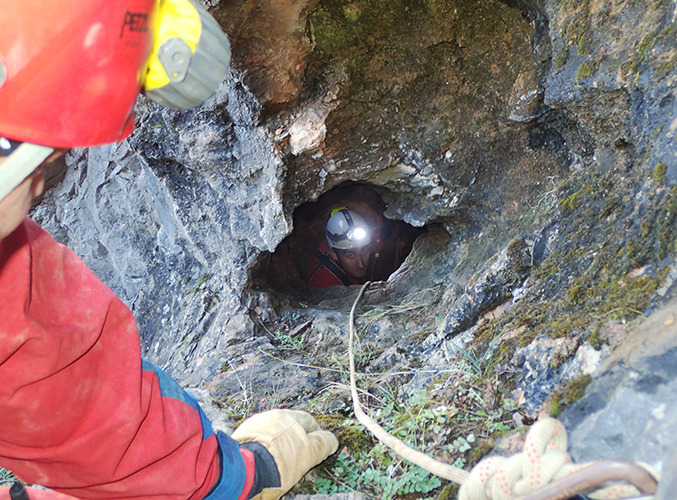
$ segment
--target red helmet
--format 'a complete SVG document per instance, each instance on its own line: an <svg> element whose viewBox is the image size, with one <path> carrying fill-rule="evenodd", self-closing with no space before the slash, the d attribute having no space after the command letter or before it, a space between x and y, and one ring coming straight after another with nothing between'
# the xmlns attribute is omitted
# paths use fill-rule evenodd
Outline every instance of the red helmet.
<svg viewBox="0 0 677 500"><path fill-rule="evenodd" d="M0 10L0 136L55 148L85 147L118 141L129 135L134 127L133 105L145 78L146 68L153 44L157 9L155 0L3 0Z"/></svg>

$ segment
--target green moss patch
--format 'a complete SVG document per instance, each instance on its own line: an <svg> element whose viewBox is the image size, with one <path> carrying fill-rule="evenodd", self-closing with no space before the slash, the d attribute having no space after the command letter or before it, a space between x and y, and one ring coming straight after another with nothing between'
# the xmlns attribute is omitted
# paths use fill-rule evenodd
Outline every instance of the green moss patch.
<svg viewBox="0 0 677 500"><path fill-rule="evenodd" d="M561 185L559 193L561 218L559 244L531 273L531 297L518 303L498 320L486 322L479 328L475 340L478 346L488 346L493 340L506 338L505 332L520 332L502 340L495 353L495 363L500 366L509 364L516 350L539 337L575 339L579 342L588 341L597 348L603 344L598 335L600 326L610 319L626 322L644 314L656 299L656 291L664 281L668 268L662 260L675 251L677 240L677 188L652 187L638 178L624 186L618 185L612 172L607 173L597 172L584 179L573 180ZM552 366L557 366L567 359L555 359ZM661 167L654 169L653 179L657 170L660 178Z"/></svg>
<svg viewBox="0 0 677 500"><path fill-rule="evenodd" d="M583 375L568 382L565 387L555 393L550 399L549 412L551 416L556 418L559 416L563 409L583 397L585 390L592 380L591 375Z"/></svg>
<svg viewBox="0 0 677 500"><path fill-rule="evenodd" d="M584 61L580 66L577 73L577 80L581 80L592 77L598 70L599 64L592 61Z"/></svg>

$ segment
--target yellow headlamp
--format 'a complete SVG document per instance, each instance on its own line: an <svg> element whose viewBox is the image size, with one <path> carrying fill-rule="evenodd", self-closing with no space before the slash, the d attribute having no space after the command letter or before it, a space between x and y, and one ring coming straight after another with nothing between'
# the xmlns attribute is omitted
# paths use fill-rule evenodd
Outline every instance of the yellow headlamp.
<svg viewBox="0 0 677 500"><path fill-rule="evenodd" d="M216 21L197 0L159 0L159 25L144 84L144 93L151 99L165 106L176 109L189 109L202 103L212 95L227 73L230 65L230 45L229 40Z"/></svg>

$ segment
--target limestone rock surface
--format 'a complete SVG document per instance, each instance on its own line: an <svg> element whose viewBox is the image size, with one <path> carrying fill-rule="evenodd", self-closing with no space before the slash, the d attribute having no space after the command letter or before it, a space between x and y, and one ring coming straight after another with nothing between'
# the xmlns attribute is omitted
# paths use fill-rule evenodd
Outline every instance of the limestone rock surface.
<svg viewBox="0 0 677 500"><path fill-rule="evenodd" d="M370 285L358 310L360 371L377 379L367 384L396 387L400 405L423 388L440 404L461 404L479 394L487 411L499 412L515 431L544 413L558 413L570 432L570 447L575 460L620 456L662 465L675 436L675 280L677 276L677 5L672 1L436 0L374 2L366 0L212 0L205 2L231 38L234 53L231 73L205 105L186 112L163 109L139 97L135 134L120 144L70 152L65 171L31 215L74 251L131 307L138 321L144 354L167 370L226 421L278 405L334 415L350 415L350 398L345 386L348 318L358 287L304 291L293 261L282 271L273 264L295 256L281 253L294 230L297 210L338 187L367 186L383 200L384 217L424 229L403 265L388 278ZM665 485L674 484L674 471L666 471ZM463 383L476 376L471 393Z"/></svg>

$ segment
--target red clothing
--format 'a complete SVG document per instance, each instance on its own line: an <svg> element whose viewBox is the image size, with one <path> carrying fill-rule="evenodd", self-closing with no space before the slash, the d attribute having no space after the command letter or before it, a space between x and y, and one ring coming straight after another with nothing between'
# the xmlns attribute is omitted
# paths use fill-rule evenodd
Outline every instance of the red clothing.
<svg viewBox="0 0 677 500"><path fill-rule="evenodd" d="M329 253L329 247L326 241L323 241L319 248L315 252L312 262L305 275L304 280L308 289L320 288L324 288L332 286L349 286L355 284L360 284L362 283L346 273L341 267L339 263L332 259Z"/></svg>
<svg viewBox="0 0 677 500"><path fill-rule="evenodd" d="M226 436L220 452L216 436L198 406L179 394L178 383L166 390L167 375L141 362L140 345L136 324L129 309L70 250L54 241L50 235L30 219L26 219L12 234L0 242L0 465L14 472L20 479L82 498L130 498L196 499L205 497L220 478L219 455L226 480L232 482L233 492L219 498L238 498L244 484L244 465L236 443Z"/></svg>
<svg viewBox="0 0 677 500"><path fill-rule="evenodd" d="M331 270L323 265L320 266L310 279L306 282L306 286L308 289L323 288L334 286L347 286L355 284L360 284L360 282L349 276L350 283L346 284Z"/></svg>

